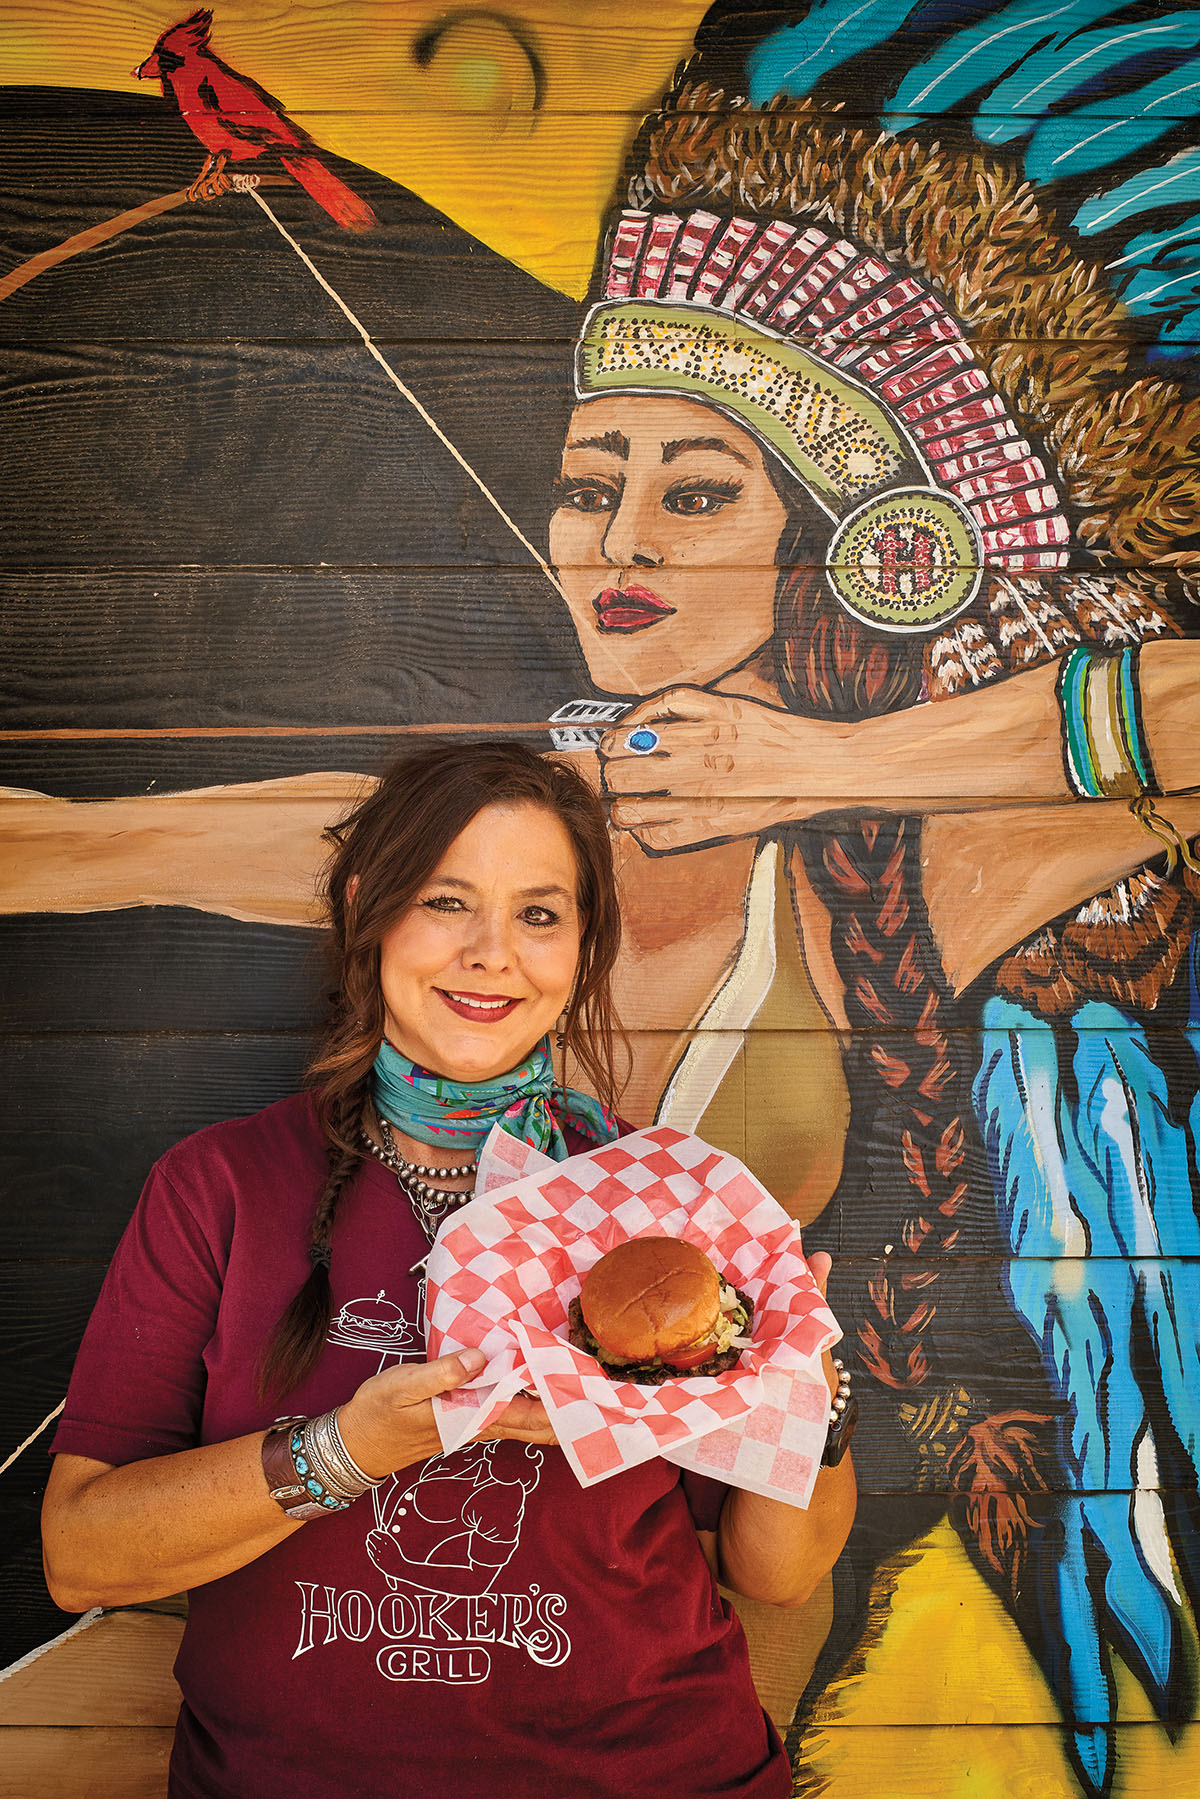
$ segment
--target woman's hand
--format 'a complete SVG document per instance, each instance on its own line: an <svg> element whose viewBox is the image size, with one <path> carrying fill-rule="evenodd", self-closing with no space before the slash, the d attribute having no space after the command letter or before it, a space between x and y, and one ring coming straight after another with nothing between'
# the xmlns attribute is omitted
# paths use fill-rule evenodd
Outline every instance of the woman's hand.
<svg viewBox="0 0 1200 1799"><path fill-rule="evenodd" d="M752 700L699 689L673 688L638 707L602 738L599 748L603 789L614 797L613 823L632 834L650 853L668 853L710 842L754 835L809 815L815 808L812 796L828 783L840 738L838 725L803 718ZM650 754L637 754L626 747L630 734L640 728L654 730L660 742Z"/></svg>
<svg viewBox="0 0 1200 1799"><path fill-rule="evenodd" d="M485 1355L473 1347L426 1364L392 1366L369 1378L338 1411L338 1425L347 1450L366 1474L377 1479L442 1451L432 1401L434 1396L461 1386L484 1368ZM556 1439L541 1401L519 1394L478 1440L488 1441L509 1438L529 1443L550 1444Z"/></svg>

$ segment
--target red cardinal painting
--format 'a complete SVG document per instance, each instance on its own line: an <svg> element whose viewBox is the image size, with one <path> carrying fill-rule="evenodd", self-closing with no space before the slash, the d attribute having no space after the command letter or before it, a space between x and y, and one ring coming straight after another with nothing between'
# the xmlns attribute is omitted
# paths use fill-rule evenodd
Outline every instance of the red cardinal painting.
<svg viewBox="0 0 1200 1799"><path fill-rule="evenodd" d="M243 163L274 154L285 169L338 224L352 230L366 230L376 222L373 210L325 165L312 138L288 118L280 105L258 83L234 70L210 50L212 11L200 9L162 34L150 55L133 72L140 79L160 79L164 94L171 93L190 128L208 152L208 158L191 191L198 197L212 198L233 184L225 173L227 163Z"/></svg>

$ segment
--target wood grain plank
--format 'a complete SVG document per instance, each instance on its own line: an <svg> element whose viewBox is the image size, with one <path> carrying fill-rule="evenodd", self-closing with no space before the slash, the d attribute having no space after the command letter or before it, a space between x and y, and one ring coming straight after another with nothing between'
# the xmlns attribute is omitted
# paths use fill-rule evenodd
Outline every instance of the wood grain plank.
<svg viewBox="0 0 1200 1799"><path fill-rule="evenodd" d="M179 791L285 777L307 777L316 769L372 774L382 772L402 750L407 736L448 735L462 734L463 723L443 719L385 735L370 731L350 734L269 733L245 738L222 727L215 735L126 737L122 735L84 738L0 740L0 787L80 798L106 798L160 791ZM540 750L548 747L548 734L507 725L492 727L469 724L469 734L517 736Z"/></svg>
<svg viewBox="0 0 1200 1799"><path fill-rule="evenodd" d="M848 1799L868 1792L884 1799L961 1799L964 1794L1026 1795L1032 1799L1078 1799L1079 1785L1066 1763L1059 1726L998 1723L993 1725L861 1726L855 1732L823 1730L802 1740L793 1762L798 1771L793 1799ZM1200 1725L1185 1726L1171 1742L1158 1724L1119 1725L1115 1732L1120 1793L1127 1799L1153 1799L1154 1794L1190 1792L1200 1765Z"/></svg>
<svg viewBox="0 0 1200 1799"><path fill-rule="evenodd" d="M248 196L231 194L213 202L187 205L149 221L39 276L0 304L0 340L194 337L347 339L349 326ZM362 236L342 231L295 186L265 189L271 208L370 328L392 341L407 336L456 341L468 336L563 337L574 328L577 304L533 278L395 181L330 156L329 164L373 207L379 225ZM0 137L6 177L0 196L0 227L6 270L73 235L164 193L189 187L204 156L186 123L149 94L140 105L134 98L81 94L52 112L37 94L8 90Z"/></svg>
<svg viewBox="0 0 1200 1799"><path fill-rule="evenodd" d="M0 1737L0 1799L97 1799L164 1799L173 1729L146 1727L99 1727L71 1729L10 1727Z"/></svg>
<svg viewBox="0 0 1200 1799"><path fill-rule="evenodd" d="M0 575L0 697L4 730L245 729L256 727L363 727L457 720L469 724L545 718L564 701L592 693L568 610L540 569L472 568L177 570ZM716 628L718 599L698 592L687 601L698 640L708 641ZM1040 584L1052 604L1071 578L1056 571ZM735 589L747 571L733 566L727 578Z"/></svg>
<svg viewBox="0 0 1200 1799"><path fill-rule="evenodd" d="M48 1597L43 1574L39 1523L41 1488L33 1495L9 1494L7 1476L0 1486L0 1671L76 1624L77 1616L60 1610ZM43 1457L43 1478L47 1466Z"/></svg>
<svg viewBox="0 0 1200 1799"><path fill-rule="evenodd" d="M529 569L417 568L376 571L174 571L0 578L0 703L5 731L37 729L332 727L541 719L588 684L565 605L542 572Z"/></svg>
<svg viewBox="0 0 1200 1799"><path fill-rule="evenodd" d="M824 1691L812 1696L807 1731L811 1732L939 1726L967 1728L998 1724L1055 1725L1062 1716L1033 1652L997 1594L980 1577L951 1521L943 1519L891 1551L883 1538L867 1547L862 1529L838 1568L840 1601L831 1627L837 1640L847 1631L850 1641L837 1643L834 1664L826 1658ZM1123 1722L1154 1722L1152 1705L1117 1655L1115 1671ZM1172 1730L1197 1718L1195 1696L1184 1679L1165 1700ZM856 1608L845 1593L846 1562L855 1562L870 1602ZM1183 1654L1190 1655L1195 1631L1185 1616L1182 1620ZM905 1678L916 1666L922 1677Z"/></svg>
<svg viewBox="0 0 1200 1799"><path fill-rule="evenodd" d="M363 347L212 344L187 348L86 345L12 350L2 390L8 419L1 454L9 568L142 567L184 563L228 568L243 565L522 566L529 556ZM396 370L528 535L539 530L568 408L569 344L462 347L449 364L440 346L411 346Z"/></svg>
<svg viewBox="0 0 1200 1799"><path fill-rule="evenodd" d="M181 1697L170 1670L182 1633L182 1622L177 1618L129 1609L111 1612L76 1636L50 1650L32 1664L0 1683L0 1727L153 1727L173 1729Z"/></svg>
<svg viewBox="0 0 1200 1799"><path fill-rule="evenodd" d="M0 1012L5 1030L43 1031L51 1022L56 1029L106 1031L118 1017L133 1028L149 1031L311 1030L319 1018L325 975L320 935L312 929L262 926L169 907L65 917L35 914L0 918Z"/></svg>
<svg viewBox="0 0 1200 1799"><path fill-rule="evenodd" d="M251 68L269 88L281 68L292 73L288 107L337 104L367 107L394 103L398 76L406 66L419 73L427 66L419 57L451 53L461 40L419 49L430 25L430 9L411 0L393 0L389 34L379 43L374 8L357 0L343 0L332 18L314 0L292 0L278 7L245 9L226 20L220 45L235 66ZM705 7L696 0L663 0L651 16L616 7L606 16L588 16L583 44L579 22L550 0L522 3L519 20L542 53L556 64L570 52L576 71L575 83L555 84L555 99L559 104L593 105L597 78L588 74L614 63L618 69L643 56L668 71L691 37ZM69 41L73 15L65 0L14 0L14 19L25 26L24 54L0 66L0 79L30 81L42 73L85 90L93 81L120 93L156 96L155 86L144 83L134 89L128 70L129 58L155 27L108 0L96 0L89 13L96 39L96 59L86 71L63 68L59 47ZM444 107L455 104L455 90L435 64L425 79L430 97L441 94ZM458 90L457 104L469 112L479 103L468 83ZM365 63L364 34L375 49L375 68ZM410 108L420 87L400 89Z"/></svg>
<svg viewBox="0 0 1200 1799"><path fill-rule="evenodd" d="M396 0L391 9L395 26L385 45L370 37L375 61L364 66L363 38L375 21L372 7L344 0L334 18L322 18L319 6L296 0L270 10L244 8L225 22L220 45L237 66L251 68L270 87L286 72L289 108L374 110L399 104L410 110L477 112L483 102L469 81L456 88L440 59L448 59L451 73L469 45L482 56L493 38L448 34L424 45L430 22L428 8L411 0ZM667 73L692 40L705 12L702 0L667 0L648 16L619 4L582 22L548 0L525 0L518 16L528 39L547 63L545 105L552 110L585 110L595 105L598 93L632 66L644 80L646 66ZM145 110L158 101L155 88L145 83L135 90L126 65L140 46L145 52L146 23L104 0L92 7L97 52L83 71L64 66L60 46L72 42L67 0L14 0L14 17L25 25L24 54L0 65L0 78L26 83L44 77L78 87L70 96L82 110L94 101L122 102L132 90ZM718 33L709 22L704 35L728 76L744 52L771 27L771 9L723 8ZM889 63L872 26L851 15L839 36L844 59L860 57L862 69L883 74ZM1096 104L1100 116L1127 117L1127 96L1120 92ZM795 10L779 4L777 24L793 23ZM89 81L112 92L89 94ZM985 117L1009 116L985 105ZM1031 107L1022 115L1035 119L1045 115ZM1006 66L999 60L991 73L997 77Z"/></svg>
<svg viewBox="0 0 1200 1799"><path fill-rule="evenodd" d="M433 735L516 736L543 753L551 748L545 719L515 716L520 709L514 699L512 721L494 720L499 704L472 718L455 717L401 724L384 721L343 732L336 727L239 727L166 727L126 733L102 729L79 732L53 728L5 737L0 728L0 789L13 788L71 798L104 799L155 792L178 792L289 777L307 777L320 769L371 774L380 772L403 750L405 739ZM824 796L828 806L864 807L862 794ZM907 811L903 795L871 808L877 815ZM557 685L548 697L556 706L581 692ZM1084 815L1076 802L1063 801L1061 819ZM1093 831L1103 815L1100 806L1089 805L1085 814ZM911 795L914 810L929 798ZM1155 853L1154 841L1147 836L1150 855ZM1043 802L1028 802L1035 812Z"/></svg>

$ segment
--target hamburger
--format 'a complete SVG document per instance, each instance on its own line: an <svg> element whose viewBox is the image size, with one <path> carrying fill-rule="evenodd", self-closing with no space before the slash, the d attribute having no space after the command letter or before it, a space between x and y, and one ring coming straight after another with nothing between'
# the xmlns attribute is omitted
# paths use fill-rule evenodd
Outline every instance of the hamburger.
<svg viewBox="0 0 1200 1799"><path fill-rule="evenodd" d="M649 1235L624 1242L603 1256L586 1275L580 1294L569 1303L568 1336L573 1346L595 1357L610 1378L652 1385L680 1375L714 1375L735 1367L748 1342L754 1307L746 1295L725 1282L705 1253L685 1240Z"/></svg>

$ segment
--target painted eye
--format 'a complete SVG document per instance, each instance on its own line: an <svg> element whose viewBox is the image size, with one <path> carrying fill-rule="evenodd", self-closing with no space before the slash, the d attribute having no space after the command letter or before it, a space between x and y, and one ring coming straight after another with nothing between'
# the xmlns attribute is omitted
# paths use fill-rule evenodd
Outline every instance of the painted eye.
<svg viewBox="0 0 1200 1799"><path fill-rule="evenodd" d="M596 483L580 483L564 487L560 492L559 505L586 514L607 512L613 510L616 504L616 496L610 487Z"/></svg>
<svg viewBox="0 0 1200 1799"><path fill-rule="evenodd" d="M669 492L664 498L663 505L669 511L684 517L700 517L714 514L737 497L739 489L714 489L710 488Z"/></svg>

